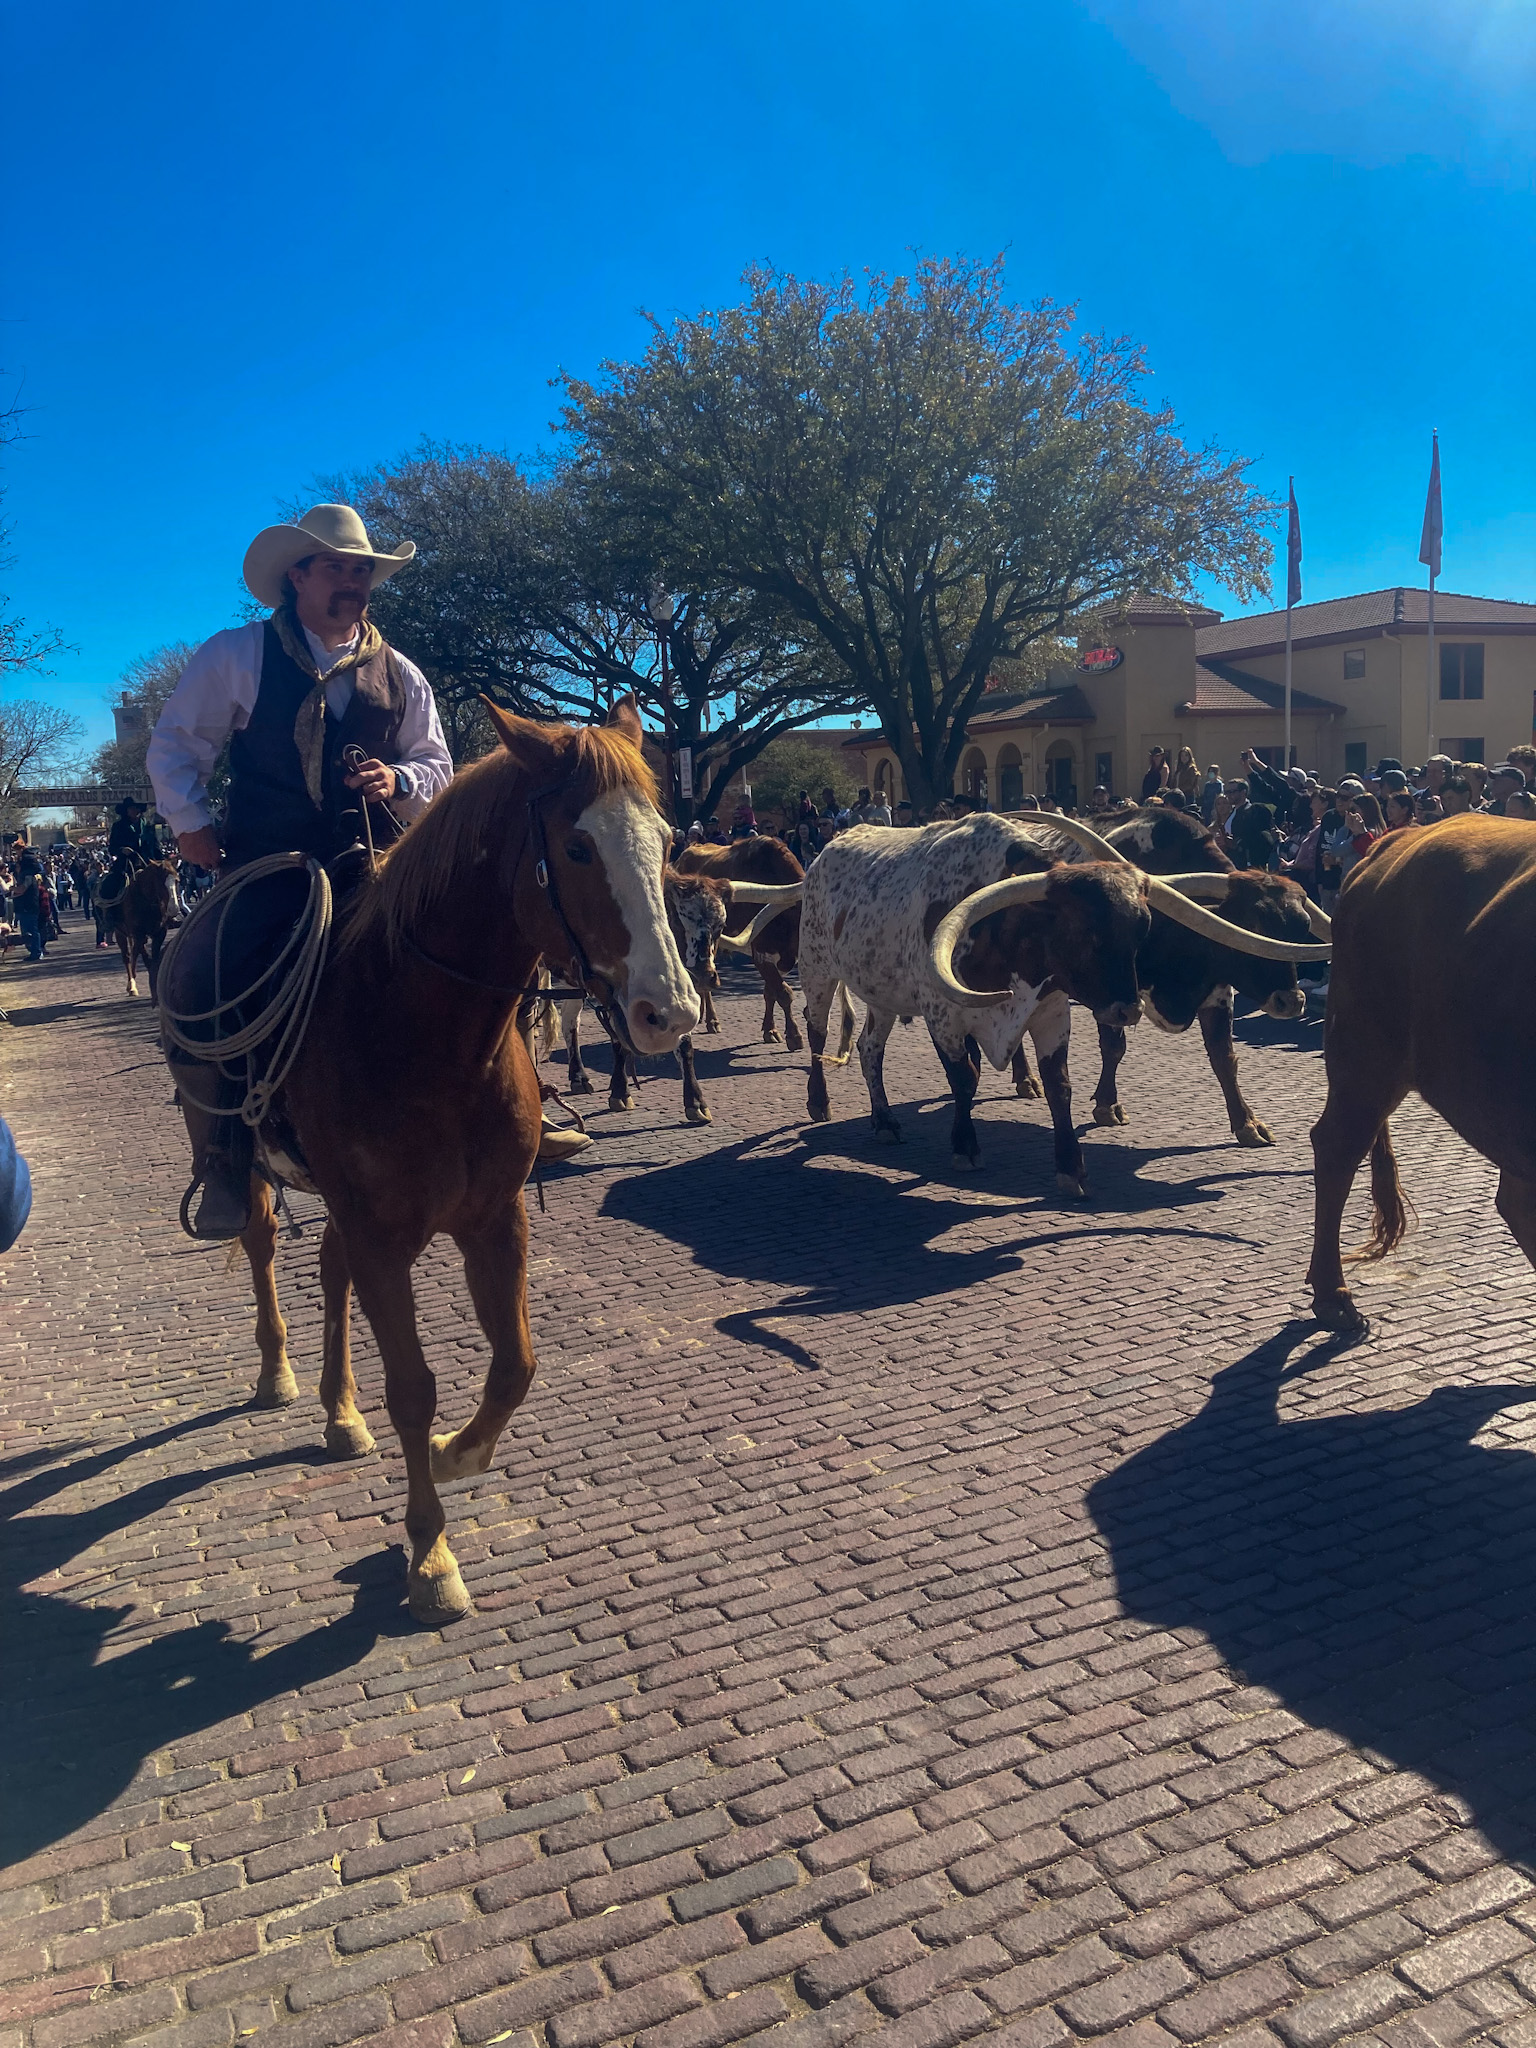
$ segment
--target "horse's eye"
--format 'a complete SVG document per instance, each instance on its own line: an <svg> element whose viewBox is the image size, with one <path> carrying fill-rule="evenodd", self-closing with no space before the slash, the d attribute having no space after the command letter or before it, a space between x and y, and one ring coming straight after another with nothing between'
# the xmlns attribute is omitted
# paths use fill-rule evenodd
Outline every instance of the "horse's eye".
<svg viewBox="0 0 1536 2048"><path fill-rule="evenodd" d="M568 859L575 864L590 864L592 857L590 849L578 842L572 842L567 844L565 851Z"/></svg>

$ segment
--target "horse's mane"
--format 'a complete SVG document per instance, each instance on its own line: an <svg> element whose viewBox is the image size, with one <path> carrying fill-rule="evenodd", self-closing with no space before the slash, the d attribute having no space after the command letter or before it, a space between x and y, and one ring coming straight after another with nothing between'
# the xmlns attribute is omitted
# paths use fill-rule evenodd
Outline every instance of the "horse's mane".
<svg viewBox="0 0 1536 2048"><path fill-rule="evenodd" d="M535 789L526 766L499 743L491 752L456 773L451 783L381 859L376 880L359 895L342 941L348 950L369 937L381 937L392 954L405 931L429 920L449 890L468 882L478 863L496 887L509 894L527 834L526 802ZM628 787L654 805L659 804L656 780L637 747L612 727L579 728L543 727L540 736L557 742L553 769L539 777L544 786L556 785L580 810L604 794Z"/></svg>

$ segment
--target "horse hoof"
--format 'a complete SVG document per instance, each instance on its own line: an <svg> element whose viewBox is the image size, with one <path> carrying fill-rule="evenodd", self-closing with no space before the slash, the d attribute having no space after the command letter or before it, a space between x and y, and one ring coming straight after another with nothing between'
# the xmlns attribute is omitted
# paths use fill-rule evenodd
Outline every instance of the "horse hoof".
<svg viewBox="0 0 1536 2048"><path fill-rule="evenodd" d="M1085 1176L1059 1172L1056 1176L1056 1186L1059 1193L1073 1199L1087 1199L1088 1189Z"/></svg>
<svg viewBox="0 0 1536 2048"><path fill-rule="evenodd" d="M1313 1317L1322 1328L1339 1332L1355 1332L1367 1330L1369 1326L1367 1319L1357 1307L1347 1289L1340 1289L1335 1292L1315 1295L1313 1303Z"/></svg>
<svg viewBox="0 0 1536 2048"><path fill-rule="evenodd" d="M439 1628L462 1618L472 1611L472 1602L455 1561L440 1538L420 1568L413 1564L408 1574L408 1606L413 1619L426 1627Z"/></svg>
<svg viewBox="0 0 1536 2048"><path fill-rule="evenodd" d="M687 1121L692 1124L707 1124L712 1122L711 1112L701 1106L688 1107L686 1114Z"/></svg>
<svg viewBox="0 0 1536 2048"><path fill-rule="evenodd" d="M1235 1133L1238 1144L1245 1149L1257 1149L1273 1145L1275 1141L1272 1132L1264 1125L1256 1119L1251 1120Z"/></svg>
<svg viewBox="0 0 1536 2048"><path fill-rule="evenodd" d="M376 1442L366 1424L359 1416L349 1421L331 1421L326 1424L324 1432L325 1449L333 1456L350 1459L365 1457L376 1449Z"/></svg>
<svg viewBox="0 0 1536 2048"><path fill-rule="evenodd" d="M253 1399L253 1406L263 1409L283 1408L299 1399L300 1388L291 1368L285 1363L271 1375L263 1374L258 1380Z"/></svg>
<svg viewBox="0 0 1536 2048"><path fill-rule="evenodd" d="M443 1433L430 1438L431 1475L434 1481L441 1483L467 1476L482 1476L489 1467L494 1445L489 1443L466 1451L458 1447L456 1433Z"/></svg>
<svg viewBox="0 0 1536 2048"><path fill-rule="evenodd" d="M127 995L130 997L138 997L139 991L136 982L129 982L127 986Z"/></svg>

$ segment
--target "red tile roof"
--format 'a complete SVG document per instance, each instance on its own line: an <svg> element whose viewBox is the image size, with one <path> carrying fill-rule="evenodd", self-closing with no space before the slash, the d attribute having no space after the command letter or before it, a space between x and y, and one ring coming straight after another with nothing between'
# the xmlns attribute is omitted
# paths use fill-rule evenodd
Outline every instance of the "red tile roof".
<svg viewBox="0 0 1536 2048"><path fill-rule="evenodd" d="M1293 645L1368 636L1396 630L1421 632L1427 625L1427 591L1423 588L1397 587L1298 607L1293 611ZM1443 632L1467 629L1536 632L1536 605L1436 590L1436 631ZM1268 654L1284 646L1285 614L1283 610L1196 625L1197 657Z"/></svg>
<svg viewBox="0 0 1536 2048"><path fill-rule="evenodd" d="M1284 710L1284 685L1242 671L1225 662L1196 661L1194 695L1177 707L1176 715L1240 713L1250 714ZM1300 689L1292 688L1292 707L1295 714L1343 713L1348 708Z"/></svg>

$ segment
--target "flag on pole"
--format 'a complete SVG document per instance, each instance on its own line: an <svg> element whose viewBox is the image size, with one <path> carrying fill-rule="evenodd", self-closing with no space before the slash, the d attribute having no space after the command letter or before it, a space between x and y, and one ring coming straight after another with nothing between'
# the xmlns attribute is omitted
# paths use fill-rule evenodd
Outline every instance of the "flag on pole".
<svg viewBox="0 0 1536 2048"><path fill-rule="evenodd" d="M1418 560L1428 566L1432 577L1438 577L1441 570L1441 550L1443 531L1440 466L1437 431L1433 436L1432 462Z"/></svg>
<svg viewBox="0 0 1536 2048"><path fill-rule="evenodd" d="M1294 490L1294 478L1290 478L1287 547L1287 608L1301 602L1302 592L1301 568L1302 546L1298 507Z"/></svg>

